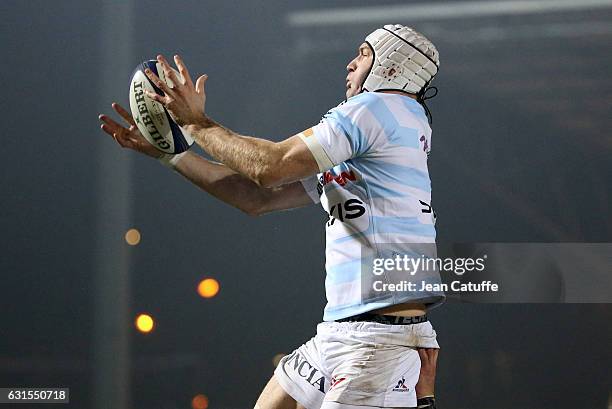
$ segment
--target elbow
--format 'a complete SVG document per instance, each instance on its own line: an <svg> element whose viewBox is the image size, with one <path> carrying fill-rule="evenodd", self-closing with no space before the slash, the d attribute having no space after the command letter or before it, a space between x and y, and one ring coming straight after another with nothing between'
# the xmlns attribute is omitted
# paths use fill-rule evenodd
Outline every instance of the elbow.
<svg viewBox="0 0 612 409"><path fill-rule="evenodd" d="M260 216L264 214L260 209L256 208L241 208L240 210L245 214L248 216L252 217L256 217Z"/></svg>
<svg viewBox="0 0 612 409"><path fill-rule="evenodd" d="M282 185L284 182L284 173L282 170L286 169L286 165L288 162L288 158L286 152L279 144L275 144L273 149L269 150L263 159L258 164L252 178L252 181L262 188L273 188Z"/></svg>
<svg viewBox="0 0 612 409"><path fill-rule="evenodd" d="M282 184L282 176L281 172L276 171L276 168L271 166L266 166L265 168L257 172L252 178L253 182L257 184L259 187L266 188L271 188L276 187Z"/></svg>
<svg viewBox="0 0 612 409"><path fill-rule="evenodd" d="M251 201L245 201L238 209L246 215L252 217L256 217L261 216L266 213L264 205L264 201L259 198Z"/></svg>
<svg viewBox="0 0 612 409"><path fill-rule="evenodd" d="M281 180L273 175L269 176L264 176L263 178L259 178L257 183L260 187L268 189L269 188L273 188L278 186L281 185Z"/></svg>

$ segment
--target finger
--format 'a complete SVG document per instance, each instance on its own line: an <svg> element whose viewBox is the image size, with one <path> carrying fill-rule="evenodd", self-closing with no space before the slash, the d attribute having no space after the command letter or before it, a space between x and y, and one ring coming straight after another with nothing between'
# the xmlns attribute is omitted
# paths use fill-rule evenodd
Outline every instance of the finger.
<svg viewBox="0 0 612 409"><path fill-rule="evenodd" d="M113 131L114 132L115 132L123 127L112 119L112 118L106 115L101 114L100 116L99 114L99 119L109 126Z"/></svg>
<svg viewBox="0 0 612 409"><path fill-rule="evenodd" d="M120 105L119 104L114 102L112 105L113 109L129 124L131 125L135 125L134 119L133 118L130 112L129 112Z"/></svg>
<svg viewBox="0 0 612 409"><path fill-rule="evenodd" d="M167 79L168 78L171 80L175 87L179 85L182 85L182 81L180 81L176 74L176 73L171 67L167 60L161 55L157 55L157 59L160 63Z"/></svg>
<svg viewBox="0 0 612 409"><path fill-rule="evenodd" d="M166 83L162 81L161 80L153 71L146 67L145 72L147 76L151 81L156 86L167 95L172 94L172 90L168 87Z"/></svg>
<svg viewBox="0 0 612 409"><path fill-rule="evenodd" d="M121 138L119 133L115 133L114 132L113 137L117 143L121 146L125 148L126 146L126 142L125 140Z"/></svg>
<svg viewBox="0 0 612 409"><path fill-rule="evenodd" d="M112 137L115 138L114 134L115 132L116 131L109 126L110 125L105 124L101 124L100 126L102 130Z"/></svg>
<svg viewBox="0 0 612 409"><path fill-rule="evenodd" d="M431 349L430 352L430 361L435 365L437 362L439 351L439 349Z"/></svg>
<svg viewBox="0 0 612 409"><path fill-rule="evenodd" d="M128 137L130 141L139 144L143 142L148 143L144 138L137 127L138 126L132 126L127 130L130 131L126 133L126 137Z"/></svg>
<svg viewBox="0 0 612 409"><path fill-rule="evenodd" d="M191 88L193 88L193 83L188 70L184 63L182 59L179 55L175 55L174 60L179 72L185 81L183 83L187 86Z"/></svg>
<svg viewBox="0 0 612 409"><path fill-rule="evenodd" d="M130 148L134 148L135 144L133 138L128 130L124 128L121 128L113 134L113 136L118 143L123 147Z"/></svg>
<svg viewBox="0 0 612 409"><path fill-rule="evenodd" d="M209 77L205 74L204 74L197 79L196 84L196 92L201 95L203 95L205 92L205 84L208 78Z"/></svg>
<svg viewBox="0 0 612 409"><path fill-rule="evenodd" d="M419 348L418 351L422 366L427 366L429 363L429 357L427 351L427 349L423 348Z"/></svg>
<svg viewBox="0 0 612 409"><path fill-rule="evenodd" d="M123 127L118 124L111 118L105 115L100 115L99 119L105 122L100 126L103 131L108 134L121 146L125 148L135 148L136 144L134 140L130 136L131 126L129 130Z"/></svg>
<svg viewBox="0 0 612 409"><path fill-rule="evenodd" d="M107 124L101 124L101 129L112 137L115 141L116 142L123 147L125 147L125 140L126 139L122 138L122 134L121 130L116 130L112 128Z"/></svg>
<svg viewBox="0 0 612 409"><path fill-rule="evenodd" d="M146 90L144 91L147 96L153 100L162 104L165 105L167 101L166 98L156 93Z"/></svg>

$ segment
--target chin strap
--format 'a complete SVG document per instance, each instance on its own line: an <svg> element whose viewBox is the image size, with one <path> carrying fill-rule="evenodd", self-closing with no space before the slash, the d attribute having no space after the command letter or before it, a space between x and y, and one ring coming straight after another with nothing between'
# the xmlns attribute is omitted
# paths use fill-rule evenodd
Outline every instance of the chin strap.
<svg viewBox="0 0 612 409"><path fill-rule="evenodd" d="M417 94L417 101L424 107L426 115L428 119L429 124L432 124L433 121L431 112L430 111L426 104L426 101L438 95L438 89L434 86L425 88ZM433 90L433 94L427 95L429 90Z"/></svg>

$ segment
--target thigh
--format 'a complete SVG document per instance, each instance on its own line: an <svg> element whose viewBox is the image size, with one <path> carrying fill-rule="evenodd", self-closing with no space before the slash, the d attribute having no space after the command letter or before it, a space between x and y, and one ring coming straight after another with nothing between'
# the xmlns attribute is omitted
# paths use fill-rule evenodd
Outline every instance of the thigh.
<svg viewBox="0 0 612 409"><path fill-rule="evenodd" d="M254 409L304 409L304 407L297 403L280 385L274 375L273 375L258 398Z"/></svg>
<svg viewBox="0 0 612 409"><path fill-rule="evenodd" d="M335 381L333 385L325 396L323 408L328 409L336 406L331 403L325 406L329 401L345 405L347 409L353 406L370 406L376 408L391 408L416 407L416 399L415 386L418 381L420 366L420 359L417 351L413 348L393 345L374 344L362 346L354 351L345 353L343 357L344 361L333 370L332 376Z"/></svg>
<svg viewBox="0 0 612 409"><path fill-rule="evenodd" d="M331 402L327 401L329 402L324 402L321 408L322 409L390 409L388 408L383 408L371 406L349 405L335 402ZM412 408L407 407L403 408L391 408L394 409L415 409L417 408Z"/></svg>
<svg viewBox="0 0 612 409"><path fill-rule="evenodd" d="M307 409L320 409L324 397L329 388L329 378L324 370L318 345L318 341L315 336L290 354L283 357L280 361L274 373L274 378L277 384L290 396Z"/></svg>
<svg viewBox="0 0 612 409"><path fill-rule="evenodd" d="M430 326L430 331L419 328L420 324L408 326L396 326L374 323L334 323L324 327L321 336L321 343L333 383L324 398L324 409L335 407L334 403L351 406L370 406L376 408L399 408L416 406L415 386L418 381L420 366L420 358L414 345L422 343L425 335L432 335L432 346L436 338Z"/></svg>

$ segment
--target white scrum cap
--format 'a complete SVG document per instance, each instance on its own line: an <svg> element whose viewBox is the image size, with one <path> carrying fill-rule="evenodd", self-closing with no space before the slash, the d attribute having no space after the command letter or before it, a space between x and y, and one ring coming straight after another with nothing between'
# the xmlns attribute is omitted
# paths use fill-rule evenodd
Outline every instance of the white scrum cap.
<svg viewBox="0 0 612 409"><path fill-rule="evenodd" d="M392 90L399 90L416 94L424 91L437 73L440 65L439 60L439 54L436 48L430 40L410 27L394 24L396 25L387 25L374 31L366 37L366 41L374 52L373 64L370 71L363 84L363 91Z"/></svg>

